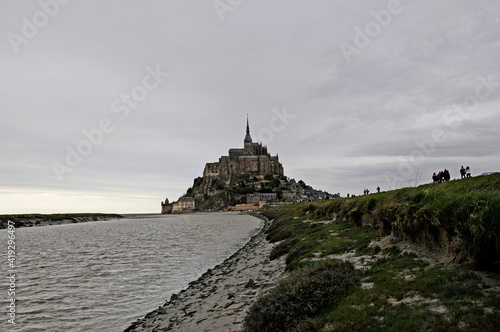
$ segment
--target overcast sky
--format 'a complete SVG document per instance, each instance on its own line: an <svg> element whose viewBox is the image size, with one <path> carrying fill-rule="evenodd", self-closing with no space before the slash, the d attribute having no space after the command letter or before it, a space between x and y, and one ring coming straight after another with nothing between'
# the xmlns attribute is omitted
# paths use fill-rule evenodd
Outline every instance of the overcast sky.
<svg viewBox="0 0 500 332"><path fill-rule="evenodd" d="M447 168L453 178L459 178L459 167L470 165L473 175L500 170L500 2L495 0L398 1L284 1L217 0L191 1L146 0L68 0L12 1L0 2L0 183L0 213L107 212L160 212L160 200L177 200L202 172L206 163L216 161L231 148L242 148L248 112L252 138L267 145L272 155L278 153L286 175L331 193L362 194L364 187L373 192L378 185L383 190L430 182L432 173Z"/></svg>

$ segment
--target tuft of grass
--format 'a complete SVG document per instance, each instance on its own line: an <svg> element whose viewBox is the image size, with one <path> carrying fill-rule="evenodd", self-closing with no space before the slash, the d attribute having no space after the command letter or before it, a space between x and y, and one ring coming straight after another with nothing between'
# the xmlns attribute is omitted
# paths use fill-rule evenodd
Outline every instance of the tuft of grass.
<svg viewBox="0 0 500 332"><path fill-rule="evenodd" d="M305 241L293 246L293 247L289 252L286 258L286 264L289 264L305 256L308 257L320 244L320 242L312 241Z"/></svg>
<svg viewBox="0 0 500 332"><path fill-rule="evenodd" d="M322 311L325 306L332 306L348 295L359 280L361 274L349 263L323 261L307 267L293 273L287 278L282 281L266 295L260 298L249 310L244 322L244 331L252 332L269 331L315 331L319 328L310 318Z"/></svg>
<svg viewBox="0 0 500 332"><path fill-rule="evenodd" d="M278 258L289 253L291 249L299 240L295 238L288 238L280 243L274 247L270 254L270 259L273 260Z"/></svg>

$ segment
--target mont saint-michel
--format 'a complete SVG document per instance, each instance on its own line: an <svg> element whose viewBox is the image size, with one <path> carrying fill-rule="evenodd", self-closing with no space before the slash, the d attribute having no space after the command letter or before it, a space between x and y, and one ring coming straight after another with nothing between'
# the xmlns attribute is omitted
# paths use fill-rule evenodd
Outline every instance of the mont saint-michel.
<svg viewBox="0 0 500 332"><path fill-rule="evenodd" d="M203 176L195 179L192 186L187 191L177 202L170 203L168 199L161 203L161 213L187 213L195 211L204 211L227 210L231 211L256 210L264 206L290 204L325 199L332 197L329 193L320 190L316 190L305 184L303 180L296 181L285 176L284 168L277 154L273 156L268 150L267 146L252 140L249 122L247 118L245 135L242 148L230 148L227 156L221 156L217 162L207 162L204 168Z"/></svg>

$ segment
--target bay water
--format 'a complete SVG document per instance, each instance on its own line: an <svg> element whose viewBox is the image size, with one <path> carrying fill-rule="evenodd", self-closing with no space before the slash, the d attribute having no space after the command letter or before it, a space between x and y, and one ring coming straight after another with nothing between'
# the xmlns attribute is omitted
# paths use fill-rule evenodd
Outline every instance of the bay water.
<svg viewBox="0 0 500 332"><path fill-rule="evenodd" d="M16 229L16 285L15 294L16 314L15 325L7 323L8 302L4 301L0 330L13 331L122 331L136 320L165 303L171 295L180 291L210 268L220 263L239 249L262 227L262 221L255 217L233 213L189 214L185 215L133 215L117 220ZM7 230L0 230L0 240L7 253ZM8 274L4 273L2 292L5 296L9 288ZM3 264L7 267L7 254Z"/></svg>

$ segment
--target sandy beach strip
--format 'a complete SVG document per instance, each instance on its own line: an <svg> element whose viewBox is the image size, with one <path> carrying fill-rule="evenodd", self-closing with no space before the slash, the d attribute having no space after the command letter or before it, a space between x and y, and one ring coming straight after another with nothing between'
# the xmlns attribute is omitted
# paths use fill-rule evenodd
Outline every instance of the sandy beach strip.
<svg viewBox="0 0 500 332"><path fill-rule="evenodd" d="M274 245L266 241L265 232L273 222L263 217L264 225L261 231L249 240L247 244L221 264L208 271L196 281L191 283L188 288L173 296L162 306L132 324L126 331L231 331L240 331L248 309L261 295L265 294L283 278L285 265L284 257L271 261L269 259L269 255Z"/></svg>

